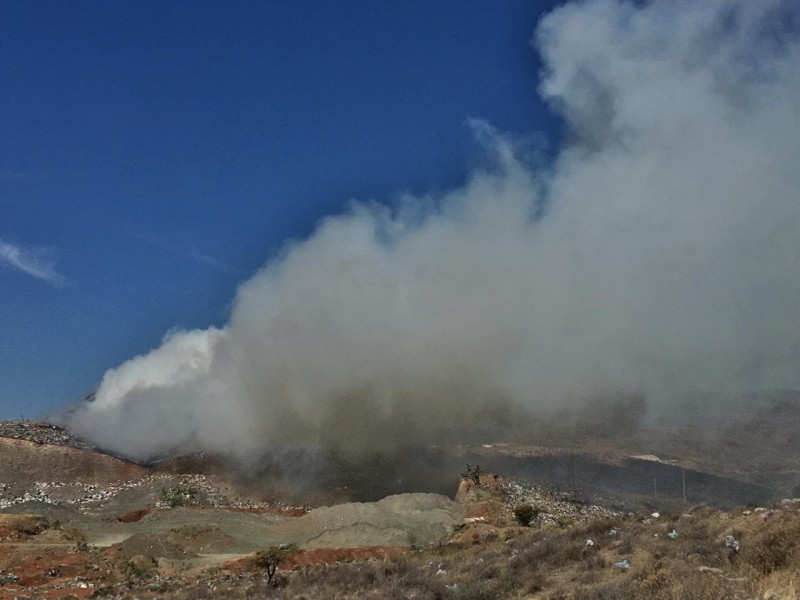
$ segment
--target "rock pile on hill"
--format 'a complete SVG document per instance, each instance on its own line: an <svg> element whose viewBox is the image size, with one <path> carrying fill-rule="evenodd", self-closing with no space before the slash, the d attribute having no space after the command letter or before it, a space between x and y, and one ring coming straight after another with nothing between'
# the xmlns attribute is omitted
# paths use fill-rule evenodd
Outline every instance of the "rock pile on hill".
<svg viewBox="0 0 800 600"><path fill-rule="evenodd" d="M585 502L569 491L538 485L532 485L513 480L509 480L492 474L475 472L474 478L462 477L456 496L456 501L464 505L465 523L484 523L501 526L514 525L516 521L514 514L516 507L529 504L535 525L562 527L618 514L613 510Z"/></svg>
<svg viewBox="0 0 800 600"><path fill-rule="evenodd" d="M85 449L94 449L90 445L75 437L59 426L55 425L24 420L0 421L0 437L4 437L25 440L37 443Z"/></svg>
<svg viewBox="0 0 800 600"><path fill-rule="evenodd" d="M206 475L188 475L150 474L137 479L102 483L69 482L57 481L35 481L21 492L12 490L8 483L0 483L0 510L13 506L33 502L50 505L69 505L81 509L97 509L123 494L140 490L146 493L144 502L156 508L166 508L172 506L210 506L243 509L266 509L272 507L272 503L228 498L225 491L216 486Z"/></svg>
<svg viewBox="0 0 800 600"><path fill-rule="evenodd" d="M611 509L583 502L568 491L558 490L552 490L542 486L529 486L513 481L503 482L502 491L505 497L507 506L513 510L517 505L530 504L536 511L536 521L538 525L553 525L562 527L566 525L586 522L603 517L610 517L619 514Z"/></svg>

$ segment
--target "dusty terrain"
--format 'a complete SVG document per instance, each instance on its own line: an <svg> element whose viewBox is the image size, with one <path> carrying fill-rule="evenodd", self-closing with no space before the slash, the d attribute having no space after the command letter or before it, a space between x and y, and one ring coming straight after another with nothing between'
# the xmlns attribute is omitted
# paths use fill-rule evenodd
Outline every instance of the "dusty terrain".
<svg viewBox="0 0 800 600"><path fill-rule="evenodd" d="M171 459L155 465L140 465L99 452L57 427L29 422L0 423L0 598L260 598L644 598L796 598L800 577L800 502L791 499L798 483L798 449L789 442L796 426L796 406L777 403L743 421L704 435L704 444L679 455L679 442L664 429L641 430L613 441L588 437L557 446L540 437L535 444L504 442L435 450L390 465L386 458L356 473L346 468L327 475L338 484L298 499L297 493L282 497L286 482L262 475L262 482L228 476L224 462L204 455ZM268 584L264 570L252 562L257 550L296 545L280 564L277 578ZM394 494L374 502L339 502L348 492L355 498L410 489L417 493ZM530 527L521 527L514 510L524 504L534 508ZM758 439L780 449L778 459ZM733 459L726 450L735 442L740 450ZM408 483L421 472L418 486ZM368 475L377 474L371 490ZM613 566L626 559L628 568Z"/></svg>

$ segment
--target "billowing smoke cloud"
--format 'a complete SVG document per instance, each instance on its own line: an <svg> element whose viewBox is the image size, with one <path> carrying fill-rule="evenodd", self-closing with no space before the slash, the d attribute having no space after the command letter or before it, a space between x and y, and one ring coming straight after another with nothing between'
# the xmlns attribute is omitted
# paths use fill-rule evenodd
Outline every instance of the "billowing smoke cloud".
<svg viewBox="0 0 800 600"><path fill-rule="evenodd" d="M247 457L274 445L326 447L355 452L411 441L441 441L467 424L504 417L489 409L503 405L507 422L518 408L547 413L563 406L590 406L597 398L643 397L656 413L691 394L799 386L800 342L800 50L797 4L790 0L669 0L648 2L596 1L569 3L546 16L536 29L535 44L546 65L539 90L567 120L572 136L553 166L533 169L517 157L514 140L478 122L475 126L496 167L475 172L463 187L436 198L405 198L394 208L358 202L345 214L325 219L309 239L293 244L238 289L229 324L223 329L169 333L161 347L106 373L93 401L70 416L71 427L101 445L141 459L169 451L205 449Z"/></svg>

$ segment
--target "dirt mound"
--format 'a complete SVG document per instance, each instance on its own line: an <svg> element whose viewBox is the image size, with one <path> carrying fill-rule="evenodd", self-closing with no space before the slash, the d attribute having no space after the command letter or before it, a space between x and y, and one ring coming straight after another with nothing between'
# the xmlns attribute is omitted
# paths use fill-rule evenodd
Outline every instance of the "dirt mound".
<svg viewBox="0 0 800 600"><path fill-rule="evenodd" d="M243 543L229 535L216 526L194 526L185 528L172 530L164 535L165 540L188 551L200 554L221 553L232 553L239 552Z"/></svg>
<svg viewBox="0 0 800 600"><path fill-rule="evenodd" d="M0 481L4 493L12 493L32 486L34 482L50 481L61 482L89 482L96 483L137 479L145 476L148 471L137 464L90 450L41 443L25 440L0 437Z"/></svg>
<svg viewBox="0 0 800 600"><path fill-rule="evenodd" d="M138 522L151 511L147 509L137 509L118 516L116 518L117 521L124 523L129 523Z"/></svg>
<svg viewBox="0 0 800 600"><path fill-rule="evenodd" d="M303 516L294 518L269 514L258 514L214 508L176 508L152 511L130 527L134 530L158 534L164 540L201 553L244 553L279 544L294 543L304 548L370 546L399 546L422 545L437 541L450 534L455 526L463 522L461 507L444 496L432 494L407 494L387 498L376 503L355 503L315 509Z"/></svg>
<svg viewBox="0 0 800 600"><path fill-rule="evenodd" d="M47 519L40 515L30 514L0 514L0 538L5 539L22 537L36 535L48 528L49 526Z"/></svg>
<svg viewBox="0 0 800 600"><path fill-rule="evenodd" d="M169 539L169 534L159 533L136 533L120 543L111 545L106 551L106 556L114 560L119 559L129 560L134 557L139 555L151 558L187 559L197 558L197 554L174 542Z"/></svg>
<svg viewBox="0 0 800 600"><path fill-rule="evenodd" d="M455 526L463 522L462 507L448 498L437 494L403 494L388 497L375 503L352 503L314 509L307 514L283 525L280 529L284 532L294 534L303 546L310 548L332 547L425 545L436 541L450 534Z"/></svg>

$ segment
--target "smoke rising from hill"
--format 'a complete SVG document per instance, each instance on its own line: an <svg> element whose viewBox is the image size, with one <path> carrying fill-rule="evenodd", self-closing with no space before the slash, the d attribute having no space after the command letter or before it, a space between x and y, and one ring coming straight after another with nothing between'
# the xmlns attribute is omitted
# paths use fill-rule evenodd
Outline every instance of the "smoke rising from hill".
<svg viewBox="0 0 800 600"><path fill-rule="evenodd" d="M332 448L354 453L411 442L438 442L471 423L515 423L517 411L551 412L565 406L590 406L597 398L643 397L654 412L669 412L673 400L697 393L799 386L800 343L800 22L796 2L735 0L627 2L598 0L567 4L542 19L534 43L546 66L539 91L567 121L572 136L552 167L537 170L518 158L514 140L482 123L473 124L496 166L474 172L464 186L437 197L405 198L392 209L373 203L354 203L347 213L325 219L308 239L294 243L239 288L227 327L169 333L161 347L107 372L93 400L69 416L69 428L100 445L140 459L175 450L210 450L248 458L273 445Z"/></svg>

